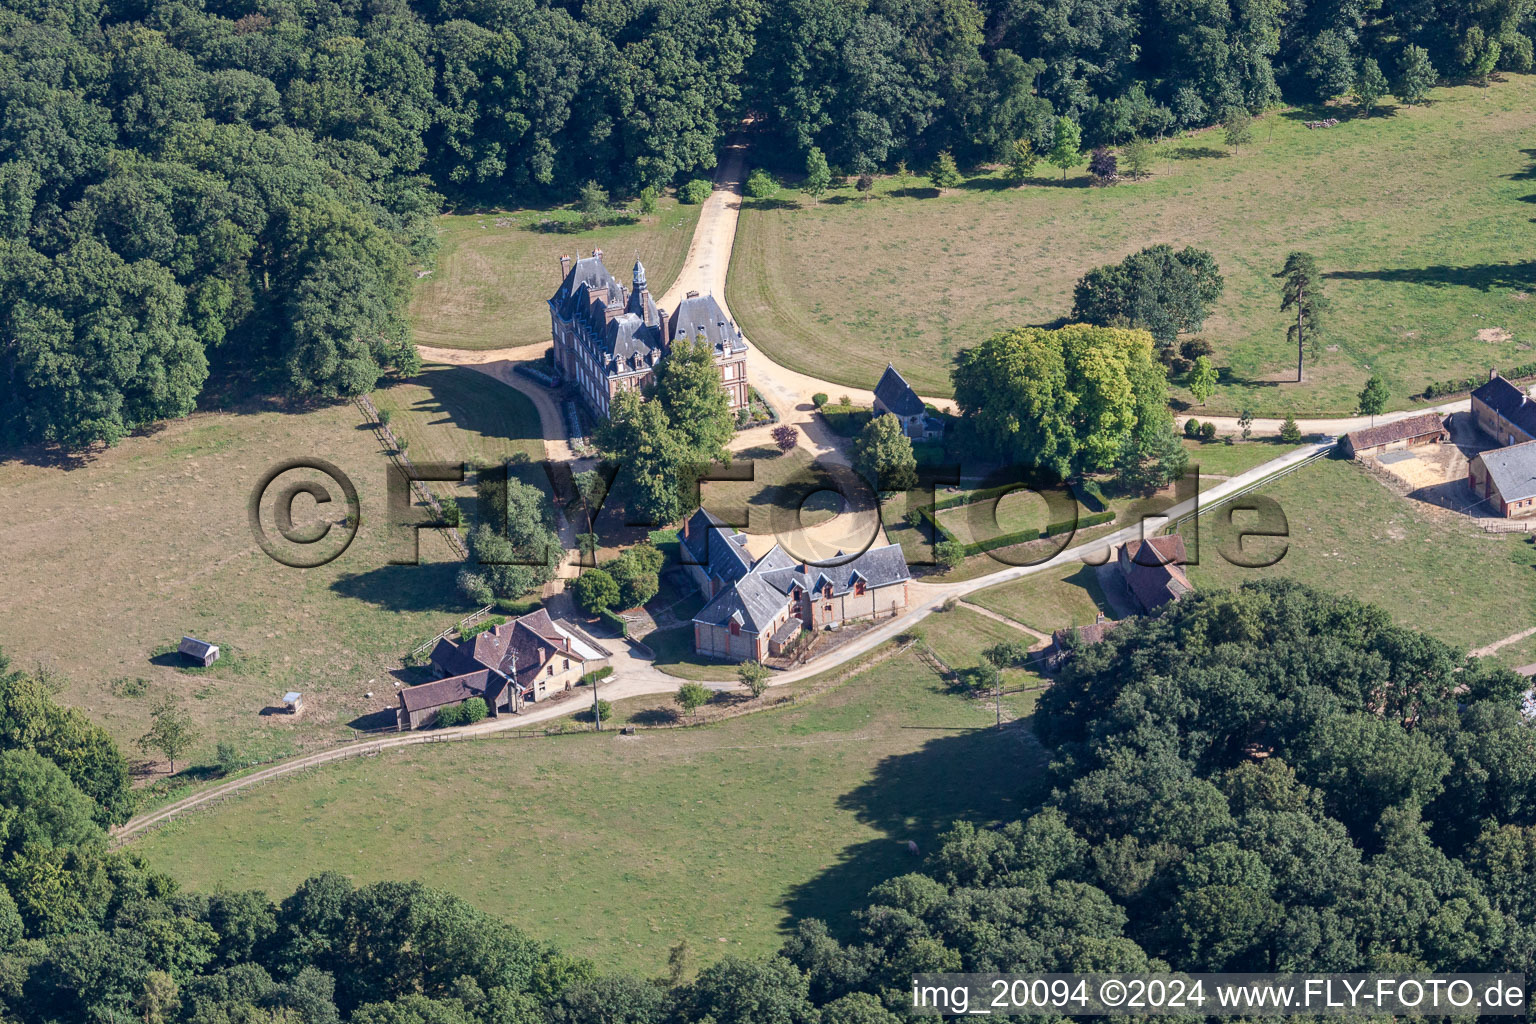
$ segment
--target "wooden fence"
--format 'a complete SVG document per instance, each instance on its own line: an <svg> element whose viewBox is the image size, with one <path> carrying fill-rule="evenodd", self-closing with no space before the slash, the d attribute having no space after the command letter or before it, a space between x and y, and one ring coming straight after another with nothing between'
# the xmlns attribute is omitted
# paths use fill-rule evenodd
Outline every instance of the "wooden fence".
<svg viewBox="0 0 1536 1024"><path fill-rule="evenodd" d="M381 421L377 409L368 396L359 396L354 400L381 443L385 445L390 457L409 481L412 489L421 500L443 520L446 516L441 502L423 482L416 478L416 470L408 455L401 447L400 442L389 426ZM467 546L458 526L443 527L443 532L460 559L468 559Z"/></svg>

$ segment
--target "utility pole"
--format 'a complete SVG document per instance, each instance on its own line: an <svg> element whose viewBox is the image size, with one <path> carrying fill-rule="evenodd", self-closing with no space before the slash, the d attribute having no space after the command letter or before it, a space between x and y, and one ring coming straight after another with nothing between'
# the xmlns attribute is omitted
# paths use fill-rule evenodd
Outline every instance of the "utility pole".
<svg viewBox="0 0 1536 1024"><path fill-rule="evenodd" d="M598 681L594 678L592 685L594 702L593 706L594 718L596 726L596 731L602 731L602 723L600 705L598 697Z"/></svg>

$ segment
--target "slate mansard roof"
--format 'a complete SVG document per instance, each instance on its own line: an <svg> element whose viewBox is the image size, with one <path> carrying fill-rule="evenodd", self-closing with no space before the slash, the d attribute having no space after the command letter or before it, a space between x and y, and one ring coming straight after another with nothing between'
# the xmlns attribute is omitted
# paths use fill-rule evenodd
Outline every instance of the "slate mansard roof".
<svg viewBox="0 0 1536 1024"><path fill-rule="evenodd" d="M1525 432L1529 437L1536 438L1536 402L1532 402L1522 389L1500 376L1496 376L1472 392L1472 398L1483 403L1496 413Z"/></svg>
<svg viewBox="0 0 1536 1024"><path fill-rule="evenodd" d="M925 408L924 403L891 363L887 366L874 391L875 398L889 411L899 417L908 417L924 414Z"/></svg>
<svg viewBox="0 0 1536 1024"><path fill-rule="evenodd" d="M746 351L746 343L735 323L728 318L713 295L694 296L684 298L670 318L669 333L671 340L694 339L703 334L717 358Z"/></svg>
<svg viewBox="0 0 1536 1024"><path fill-rule="evenodd" d="M687 522L682 543L688 557L705 571L706 575L727 585L695 616L694 622L727 627L733 620L746 632L761 633L772 627L773 619L785 609L794 590L822 595L829 586L834 597L854 591L860 583L870 590L911 579L900 546L893 544L869 549L841 564L822 566L798 562L777 544L754 563L745 547L746 535L727 525L702 507Z"/></svg>
<svg viewBox="0 0 1536 1024"><path fill-rule="evenodd" d="M1504 501L1511 502L1536 497L1536 440L1498 449L1486 451L1475 457L1482 460L1487 473Z"/></svg>
<svg viewBox="0 0 1536 1024"><path fill-rule="evenodd" d="M635 267L635 281L642 289L629 293L608 270L598 251L591 256L576 259L549 303L560 320L583 325L591 337L598 340L601 355L608 370L616 372L633 371L656 365L665 350L661 315L648 291L644 291L645 275L643 265L637 260Z"/></svg>

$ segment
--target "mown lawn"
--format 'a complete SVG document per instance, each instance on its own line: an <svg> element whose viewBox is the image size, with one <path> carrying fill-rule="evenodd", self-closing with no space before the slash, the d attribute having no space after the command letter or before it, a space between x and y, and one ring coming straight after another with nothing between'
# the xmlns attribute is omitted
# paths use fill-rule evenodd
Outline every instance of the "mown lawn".
<svg viewBox="0 0 1536 1024"><path fill-rule="evenodd" d="M283 894L308 875L329 868L363 881L412 877L449 889L606 969L660 973L670 945L686 937L703 963L729 953L755 955L777 948L789 917L822 916L839 929L870 885L915 867L908 839L926 853L952 820L1007 820L1039 795L1041 760L1032 736L990 728L992 710L942 692L937 675L910 655L900 655L809 701L694 729L494 739L403 750L333 765L262 787L175 823L133 845L154 864L195 889L257 887Z"/></svg>
<svg viewBox="0 0 1536 1024"><path fill-rule="evenodd" d="M560 255L590 254L594 248L603 250L610 270L628 288L632 265L637 255L646 266L649 290L659 298L681 269L700 209L664 197L655 216L631 223L568 234L537 230L542 221L574 222L578 216L571 210L520 210L446 215L439 220L439 250L433 272L417 281L410 310L416 342L430 346L471 349L516 347L550 340L547 300L560 283Z"/></svg>
<svg viewBox="0 0 1536 1024"><path fill-rule="evenodd" d="M1094 569L1081 563L1071 563L1012 582L979 591L968 598L969 602L1015 619L1043 632L1094 623L1100 612L1113 615L1097 582Z"/></svg>
<svg viewBox="0 0 1536 1024"><path fill-rule="evenodd" d="M1278 501L1288 521L1289 540L1249 540L1244 546L1254 554L1269 557L1284 548L1283 558L1271 568L1253 569L1235 566L1220 555L1221 546L1233 544L1233 530L1220 527L1221 510L1200 518L1198 564L1186 569L1193 583L1201 589L1234 586L1255 578L1286 577L1382 606L1401 624L1428 632L1465 651L1483 646L1532 626L1531 609L1536 606L1536 547L1527 535L1487 534L1473 521L1396 496L1359 467L1344 460L1324 459L1278 480L1260 492ZM1252 516L1237 515L1238 528L1255 522Z"/></svg>
<svg viewBox="0 0 1536 1024"><path fill-rule="evenodd" d="M1088 187L1082 168L1063 183L1049 166L1022 189L988 173L941 197L921 177L881 179L867 202L848 185L817 202L788 190L769 202L745 202L728 289L730 306L755 344L787 366L837 382L870 388L891 359L923 395L949 395L952 357L1001 328L1053 322L1071 312L1073 283L1087 270L1158 242L1209 248L1226 278L1225 294L1204 329L1224 378L1215 396L1194 414L1234 413L1244 407L1272 414L1350 414L1363 381L1374 371L1385 377L1396 409L1429 382L1531 361L1536 334L1536 302L1526 301L1536 276L1528 256L1536 237L1528 203L1533 189L1528 137L1536 126L1536 77L1512 75L1486 89L1468 86L1435 90L1432 104L1316 131L1302 127L1314 111L1275 111L1260 121L1253 144L1230 156L1217 130L1164 142L1152 178L1105 188ZM1287 342L1274 273L1295 248L1316 254L1333 304L1331 327L1303 385L1294 385L1295 351ZM1509 341L1480 341L1477 332L1495 327L1511 334Z"/></svg>
<svg viewBox="0 0 1536 1024"><path fill-rule="evenodd" d="M156 700L174 696L191 713L199 731L190 764L210 757L218 740L229 740L248 758L268 758L343 739L382 720L372 716L394 702L395 670L408 644L452 624L472 609L453 582L460 565L441 536L430 530L420 536L421 565L392 565L386 498L388 457L354 404L342 403L299 413L254 407L238 413L203 413L127 440L73 469L11 457L0 461L0 485L14 512L0 530L0 645L19 667L43 665L61 677L61 698L105 725L132 756ZM377 393L418 459L456 460L540 449L536 415L521 394L470 370L429 368L418 379ZM259 549L247 519L247 502L264 471L285 460L316 456L332 462L352 480L360 497L363 523L349 549L327 565L309 570L279 565ZM212 669L194 674L180 669L175 658L155 655L186 633L220 644L225 655ZM319 506L304 496L294 503L296 525L344 516L338 487L332 504ZM306 712L297 719L265 712L289 689L306 694ZM275 536L269 501L262 521Z"/></svg>

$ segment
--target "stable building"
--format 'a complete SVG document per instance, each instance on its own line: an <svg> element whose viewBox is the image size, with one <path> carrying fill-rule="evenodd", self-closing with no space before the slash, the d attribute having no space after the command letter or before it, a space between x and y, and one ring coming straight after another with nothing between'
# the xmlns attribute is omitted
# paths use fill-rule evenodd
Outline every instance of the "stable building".
<svg viewBox="0 0 1536 1024"><path fill-rule="evenodd" d="M731 661L763 660L786 652L803 630L834 628L847 621L898 616L910 603L910 573L899 544L874 547L848 559L839 552L834 565L819 565L798 561L776 544L763 557L754 560L747 547L747 537L702 507L685 521L680 541L683 560L707 602L693 620L695 653Z"/></svg>
<svg viewBox="0 0 1536 1024"><path fill-rule="evenodd" d="M645 389L654 379L656 369L674 342L684 338L705 340L712 353L732 410L747 407L749 400L746 370L746 342L739 328L728 318L714 296L689 292L672 316L656 305L648 290L645 267L637 258L632 271L632 286L627 290L604 265L600 249L588 257L561 257L561 284L549 301L554 362L562 378L573 386L587 407L606 419L613 398L624 391Z"/></svg>
<svg viewBox="0 0 1536 1024"><path fill-rule="evenodd" d="M1120 546L1117 552L1117 567L1132 597L1145 613L1155 612L1165 605L1179 600L1194 590L1183 569L1187 561L1184 539L1181 534L1171 534L1144 541L1130 541Z"/></svg>
<svg viewBox="0 0 1536 1024"><path fill-rule="evenodd" d="M1347 456L1357 459L1369 455L1377 455L1394 450L1449 441L1449 432L1440 416L1432 412L1426 412L1348 433L1343 439L1343 447Z"/></svg>
<svg viewBox="0 0 1536 1024"><path fill-rule="evenodd" d="M1527 441L1510 446L1483 452L1469 461L1468 484L1476 496L1487 501L1491 508L1508 519L1536 515L1536 441Z"/></svg>
<svg viewBox="0 0 1536 1024"><path fill-rule="evenodd" d="M1477 426L1499 446L1510 446L1536 440L1536 402L1532 402L1526 391L1500 376L1496 370L1490 370L1490 380L1471 393L1471 415Z"/></svg>

